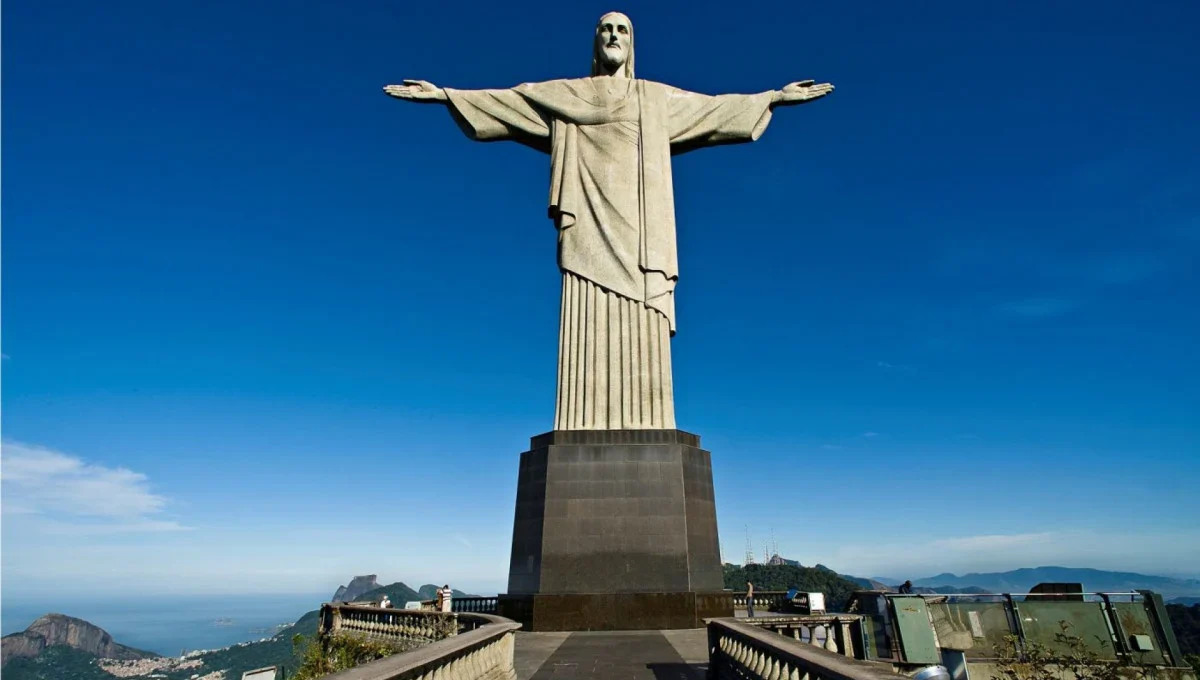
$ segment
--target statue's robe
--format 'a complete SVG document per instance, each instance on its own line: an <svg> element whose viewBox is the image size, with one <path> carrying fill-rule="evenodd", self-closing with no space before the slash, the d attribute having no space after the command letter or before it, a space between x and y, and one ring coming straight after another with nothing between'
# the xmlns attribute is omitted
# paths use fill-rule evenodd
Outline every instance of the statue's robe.
<svg viewBox="0 0 1200 680"><path fill-rule="evenodd" d="M524 84L507 90L446 90L453 116L468 136L479 141L514 140L551 155L550 214L559 232L559 263L563 276L558 388L555 429L662 429L675 427L669 341L675 330L674 291L678 276L671 166L670 156L701 147L757 140L768 123L773 93L707 96L644 80L598 77Z"/></svg>

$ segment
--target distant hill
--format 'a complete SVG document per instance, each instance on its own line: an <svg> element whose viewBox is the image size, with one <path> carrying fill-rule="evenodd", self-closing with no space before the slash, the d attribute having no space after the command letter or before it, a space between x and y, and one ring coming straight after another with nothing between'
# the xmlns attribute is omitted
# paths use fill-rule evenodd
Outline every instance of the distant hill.
<svg viewBox="0 0 1200 680"><path fill-rule="evenodd" d="M140 650L116 643L110 634L89 622L62 614L50 613L35 620L25 631L4 636L0 641L0 666L7 665L10 660L17 658L35 658L48 648L62 646L96 657L132 660L158 657L154 653Z"/></svg>
<svg viewBox="0 0 1200 680"><path fill-rule="evenodd" d="M1189 606L1197 604L1200 604L1200 597L1176 597L1168 600L1168 603Z"/></svg>
<svg viewBox="0 0 1200 680"><path fill-rule="evenodd" d="M360 594L355 598L356 600L377 602L386 594L396 608L403 608L405 603L409 601L430 599L422 597L420 593L412 589L402 582L396 582L386 586L378 586L374 589Z"/></svg>
<svg viewBox="0 0 1200 680"><path fill-rule="evenodd" d="M796 588L801 591L825 593L828 611L844 611L851 594L862 589L858 584L841 576L829 569L811 568L785 564L771 565L752 564L741 566L730 564L724 564L724 584L726 588L736 591L745 591L747 581L754 583L756 590L765 591L775 590L780 591Z"/></svg>
<svg viewBox="0 0 1200 680"><path fill-rule="evenodd" d="M377 581L377 575L373 575L354 576L348 585L339 586L330 600L330 602L352 601L361 599L364 594L379 588L380 586Z"/></svg>
<svg viewBox="0 0 1200 680"><path fill-rule="evenodd" d="M435 599L438 586L431 584L425 584L420 587L418 591L424 600ZM472 598L481 596L466 593L457 589L451 588L454 598Z"/></svg>
<svg viewBox="0 0 1200 680"><path fill-rule="evenodd" d="M1200 603L1187 606L1176 604L1167 604L1166 609L1182 653L1186 655L1200 655Z"/></svg>
<svg viewBox="0 0 1200 680"><path fill-rule="evenodd" d="M3 676L5 680L114 680L114 676L100 667L95 656L86 652L63 645L54 645L44 649L35 657L14 657L3 668Z"/></svg>
<svg viewBox="0 0 1200 680"><path fill-rule="evenodd" d="M1000 593L1016 593L1027 592L1035 585L1043 582L1066 583L1082 583L1086 591L1128 591L1147 588L1168 598L1200 595L1200 580L1147 575L1137 573L1108 571L1093 569L1046 566L993 573L970 573L960 576L948 572L927 578L913 579L913 585L927 588L948 587L960 588L975 587L987 592Z"/></svg>

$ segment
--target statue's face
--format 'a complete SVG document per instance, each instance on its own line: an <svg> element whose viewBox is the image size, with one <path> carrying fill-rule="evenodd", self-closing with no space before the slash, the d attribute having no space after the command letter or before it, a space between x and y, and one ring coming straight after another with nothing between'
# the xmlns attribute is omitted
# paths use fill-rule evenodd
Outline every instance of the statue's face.
<svg viewBox="0 0 1200 680"><path fill-rule="evenodd" d="M602 17L597 27L596 36L596 53L606 66L613 69L622 65L628 60L631 48L632 32L631 22L625 15L613 12Z"/></svg>

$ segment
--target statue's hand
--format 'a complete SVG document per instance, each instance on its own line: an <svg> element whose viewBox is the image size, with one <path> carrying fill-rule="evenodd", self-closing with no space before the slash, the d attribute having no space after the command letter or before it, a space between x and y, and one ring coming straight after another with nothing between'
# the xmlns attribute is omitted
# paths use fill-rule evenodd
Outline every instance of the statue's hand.
<svg viewBox="0 0 1200 680"><path fill-rule="evenodd" d="M401 99L424 103L442 102L448 100L445 91L429 82L420 80L404 80L402 85L388 85L383 88L384 92L390 96Z"/></svg>
<svg viewBox="0 0 1200 680"><path fill-rule="evenodd" d="M834 86L828 83L814 84L814 80L806 80L788 84L777 93L775 98L774 103L783 105L798 104L824 97L834 90Z"/></svg>

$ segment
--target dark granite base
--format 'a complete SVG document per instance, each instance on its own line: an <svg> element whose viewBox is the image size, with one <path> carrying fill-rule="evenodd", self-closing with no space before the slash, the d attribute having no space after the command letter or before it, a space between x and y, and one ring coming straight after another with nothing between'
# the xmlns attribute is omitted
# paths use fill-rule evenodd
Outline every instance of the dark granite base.
<svg viewBox="0 0 1200 680"><path fill-rule="evenodd" d="M666 630L704 627L704 618L733 617L732 592L664 592L652 593L566 594L500 595L496 613L523 624L525 629L536 632L559 631Z"/></svg>
<svg viewBox="0 0 1200 680"><path fill-rule="evenodd" d="M690 628L701 624L703 617L731 615L732 601L719 593L724 586L718 541L710 453L700 448L699 436L677 430L608 430L600 431L555 431L531 438L531 449L521 455L507 597L508 617L525 622L533 630L619 630Z"/></svg>
<svg viewBox="0 0 1200 680"><path fill-rule="evenodd" d="M713 592L724 588L717 532L710 453L699 448L699 437L677 430L608 430L604 431L555 431L532 438L531 450L521 454L508 587L508 594L571 594Z"/></svg>

